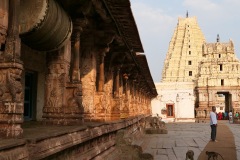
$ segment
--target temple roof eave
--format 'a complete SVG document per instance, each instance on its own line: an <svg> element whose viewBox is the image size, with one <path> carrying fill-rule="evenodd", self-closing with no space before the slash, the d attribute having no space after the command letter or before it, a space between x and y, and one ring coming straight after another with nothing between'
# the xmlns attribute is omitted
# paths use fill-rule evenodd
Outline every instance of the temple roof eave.
<svg viewBox="0 0 240 160"><path fill-rule="evenodd" d="M103 1L111 16L115 23L119 33L124 39L130 50L136 52L141 52L143 53L144 51L140 38L133 14L131 9L131 5L129 0L120 0L122 1L116 0L103 0Z"/></svg>
<svg viewBox="0 0 240 160"><path fill-rule="evenodd" d="M158 94L153 80L151 74L148 64L146 56L143 54L137 54L136 57L137 57L137 61L139 64L139 68L145 79L144 82L145 80L146 84L151 91L152 98L156 97Z"/></svg>

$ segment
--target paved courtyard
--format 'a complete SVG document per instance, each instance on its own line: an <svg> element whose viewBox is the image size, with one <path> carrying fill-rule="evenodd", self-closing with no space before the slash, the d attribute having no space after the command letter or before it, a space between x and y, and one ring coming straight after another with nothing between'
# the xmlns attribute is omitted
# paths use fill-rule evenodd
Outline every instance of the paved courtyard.
<svg viewBox="0 0 240 160"><path fill-rule="evenodd" d="M221 154L224 160L240 160L240 124L229 124L229 122L225 120L226 121L218 121L217 138L218 142L210 142L210 129L209 122L195 123L165 123L168 130L168 134L144 134L141 138L133 140L134 144L142 146L143 152L146 153L150 153L154 156L154 160L185 160L187 150L194 150L194 160L207 160L208 158L205 151L213 151ZM116 149L112 149L109 153L100 157L102 158L97 157L96 160L128 160L132 160L131 156L127 158L123 158L121 153ZM222 160L220 156L217 160Z"/></svg>
<svg viewBox="0 0 240 160"><path fill-rule="evenodd" d="M240 159L240 124L229 124L228 121L219 121L218 123L223 126L225 125L232 131L234 139L232 137L233 145L235 143L236 148L228 145L224 146L225 142L228 143L228 138L224 138L219 142L209 142L210 138L210 129L209 122L203 123L167 123L166 125L168 130L168 134L159 134L145 135L145 137L141 144L144 152L147 152L152 154L156 160L185 160L185 155L188 150L194 150L194 160L198 159L201 153L204 149L208 143L217 143L213 145L221 144L220 148L226 150L227 148L233 152L237 152L237 159ZM227 154L222 157L227 157ZM205 150L204 153L205 155ZM206 158L201 158L204 159ZM228 159L231 160L233 159Z"/></svg>

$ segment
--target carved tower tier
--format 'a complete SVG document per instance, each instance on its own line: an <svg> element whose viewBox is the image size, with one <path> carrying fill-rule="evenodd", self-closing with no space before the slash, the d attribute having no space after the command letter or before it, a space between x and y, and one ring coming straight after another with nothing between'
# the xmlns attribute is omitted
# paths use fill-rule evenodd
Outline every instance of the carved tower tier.
<svg viewBox="0 0 240 160"><path fill-rule="evenodd" d="M196 17L188 17L186 18L180 18L179 17L177 26L175 30L172 38L170 42L169 47L166 58L164 64L164 68L162 74L162 81L165 82L191 82L196 79L196 75L198 74L198 65L201 60L202 56L202 44L204 43L205 39L203 34L198 25Z"/></svg>

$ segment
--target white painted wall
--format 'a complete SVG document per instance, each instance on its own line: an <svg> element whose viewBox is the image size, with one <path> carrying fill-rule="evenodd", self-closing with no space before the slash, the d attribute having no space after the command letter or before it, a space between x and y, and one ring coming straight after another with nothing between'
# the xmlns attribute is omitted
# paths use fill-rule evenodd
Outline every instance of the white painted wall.
<svg viewBox="0 0 240 160"><path fill-rule="evenodd" d="M175 121L194 121L194 105L195 101L194 94L194 84L190 82L162 82L160 83L155 83L158 94L157 98L153 99L151 103L152 107L152 113L154 117L157 113L161 118L162 116L163 120L168 122ZM166 104L174 104L174 111L175 117L173 118L167 118L167 115L161 113L161 110L165 108L166 110Z"/></svg>

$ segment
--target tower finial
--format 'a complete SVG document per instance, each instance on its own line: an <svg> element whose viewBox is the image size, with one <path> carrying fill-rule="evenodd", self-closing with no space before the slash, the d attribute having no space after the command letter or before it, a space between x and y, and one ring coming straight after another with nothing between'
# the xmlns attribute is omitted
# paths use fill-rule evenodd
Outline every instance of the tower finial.
<svg viewBox="0 0 240 160"><path fill-rule="evenodd" d="M221 41L220 40L220 37L218 33L217 35L217 42Z"/></svg>
<svg viewBox="0 0 240 160"><path fill-rule="evenodd" d="M186 17L187 19L188 17L188 12L187 10Z"/></svg>

